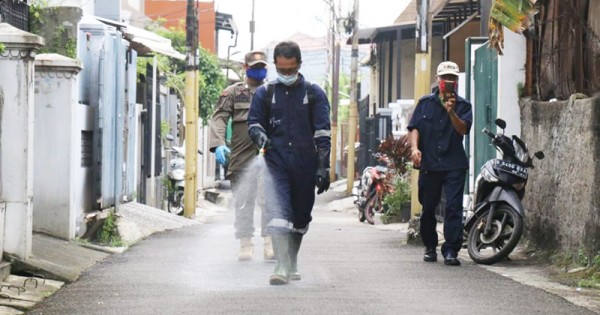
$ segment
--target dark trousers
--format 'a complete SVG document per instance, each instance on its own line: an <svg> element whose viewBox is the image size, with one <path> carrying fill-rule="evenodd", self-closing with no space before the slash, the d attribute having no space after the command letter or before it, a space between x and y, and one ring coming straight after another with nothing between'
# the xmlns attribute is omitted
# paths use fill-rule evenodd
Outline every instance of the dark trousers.
<svg viewBox="0 0 600 315"><path fill-rule="evenodd" d="M418 186L419 201L422 206L422 211L420 219L420 231L423 243L428 248L435 248L438 244L438 236L436 230L437 221L435 215L435 210L441 198L442 188L444 189L446 196L446 205L444 219L444 236L445 242L442 246L441 250L443 255L449 253L458 253L462 246L463 238L463 226L462 222L463 208L462 203L466 171L461 170L436 172L426 171L420 172Z"/></svg>
<svg viewBox="0 0 600 315"><path fill-rule="evenodd" d="M274 166L269 169L269 176L265 176L265 195L267 208L266 213L268 218L267 229L269 234L278 233L287 233L292 232L304 234L308 231L308 226L312 219L311 215L315 200L315 182L314 169L307 170L306 168L298 167L291 169L284 169Z"/></svg>

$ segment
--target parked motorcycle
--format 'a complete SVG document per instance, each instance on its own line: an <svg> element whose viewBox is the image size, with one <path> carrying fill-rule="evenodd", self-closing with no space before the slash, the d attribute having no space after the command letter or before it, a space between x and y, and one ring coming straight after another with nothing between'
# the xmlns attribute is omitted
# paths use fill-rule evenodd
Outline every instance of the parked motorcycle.
<svg viewBox="0 0 600 315"><path fill-rule="evenodd" d="M362 173L360 182L357 190L353 195L355 196L354 203L357 205L359 221L362 222L366 221L371 224L375 223L374 214L382 214L386 212L383 204L383 200L387 194L393 192L394 188L387 177L395 174L395 168L392 159L384 154L376 153L372 155L383 165L369 166L364 169Z"/></svg>
<svg viewBox="0 0 600 315"><path fill-rule="evenodd" d="M528 175L528 169L533 169L533 159L529 155L526 143L514 135L510 138L503 133L507 123L501 119L496 119L495 123L503 132L495 134L486 129L481 131L489 136L493 145L502 155L502 159L492 159L486 162L481 168L480 173L477 177L475 191L473 199L465 210L465 221L464 230L468 233L467 242L468 253L472 260L480 264L491 265L507 257L514 249L522 236L523 230L525 213L521 202L524 196ZM533 155L538 159L544 159L543 151L538 151Z"/></svg>
<svg viewBox="0 0 600 315"><path fill-rule="evenodd" d="M185 180L185 147L181 146L172 146L167 148L173 155L169 163L170 169L167 175L170 185L168 190L167 207L168 212L178 215L184 215L184 202ZM168 134L165 138L169 141L174 141L174 137ZM202 155L202 151L198 150L198 154Z"/></svg>

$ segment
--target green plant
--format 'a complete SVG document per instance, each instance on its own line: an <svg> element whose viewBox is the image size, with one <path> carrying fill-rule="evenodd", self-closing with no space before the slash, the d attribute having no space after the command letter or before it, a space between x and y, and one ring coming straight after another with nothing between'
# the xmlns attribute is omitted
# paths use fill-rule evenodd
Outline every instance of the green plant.
<svg viewBox="0 0 600 315"><path fill-rule="evenodd" d="M385 208L386 206L389 210L383 216L399 216L401 213L402 207L410 201L411 193L410 184L407 177L401 176L395 176L393 180L394 188L394 192L385 196L383 202Z"/></svg>
<svg viewBox="0 0 600 315"><path fill-rule="evenodd" d="M113 246L120 246L124 245L118 232L117 222L117 218L113 208L108 211L107 217L104 220L102 227L99 231L97 237L98 241L102 244Z"/></svg>
<svg viewBox="0 0 600 315"><path fill-rule="evenodd" d="M600 289L600 251L595 256L591 257L588 256L584 248L581 247L576 250L567 251L562 253L548 252L541 253L540 256L548 256L552 265L556 271L553 277L561 283L565 285Z"/></svg>
<svg viewBox="0 0 600 315"><path fill-rule="evenodd" d="M169 181L168 177L163 177L161 181L163 186L166 190L168 194L170 194L174 192L174 189L172 185L170 179ZM166 195L165 197L167 197Z"/></svg>
<svg viewBox="0 0 600 315"><path fill-rule="evenodd" d="M410 144L408 135L404 135L396 139L392 134L380 144L377 150L378 152L386 154L389 157L393 159L396 169L398 174L402 175L406 173L408 170L410 158Z"/></svg>
<svg viewBox="0 0 600 315"><path fill-rule="evenodd" d="M205 126L212 115L212 114L222 91L225 87L226 83L226 79L221 70L217 57L204 48L200 47L199 63L200 79L200 95L199 113Z"/></svg>
<svg viewBox="0 0 600 315"><path fill-rule="evenodd" d="M164 138L168 133L169 135L170 128L169 123L163 120L162 122L161 120L161 138Z"/></svg>
<svg viewBox="0 0 600 315"><path fill-rule="evenodd" d="M5 47L3 43L0 43L0 53L3 53L5 49Z"/></svg>
<svg viewBox="0 0 600 315"><path fill-rule="evenodd" d="M74 35L74 31L64 25L60 25L55 28L49 28L45 26L51 21L58 23L60 18L59 12L56 8L48 7L48 0L38 0L32 2L29 7L30 17L30 29L32 33L46 38L46 45L39 49L39 53L57 53L72 58L77 58L77 44Z"/></svg>
<svg viewBox="0 0 600 315"><path fill-rule="evenodd" d="M519 97L523 97L525 94L525 88L524 83L520 82L517 85L517 92Z"/></svg>

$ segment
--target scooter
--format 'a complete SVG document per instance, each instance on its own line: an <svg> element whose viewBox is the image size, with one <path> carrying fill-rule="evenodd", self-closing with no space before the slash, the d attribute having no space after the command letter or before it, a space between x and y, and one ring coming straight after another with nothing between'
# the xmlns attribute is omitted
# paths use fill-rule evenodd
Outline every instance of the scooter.
<svg viewBox="0 0 600 315"><path fill-rule="evenodd" d="M389 172L395 172L392 160L387 155L379 153L374 153L373 156L383 165L369 166L365 167L362 173L360 182L353 192L354 202L357 206L358 210L358 217L360 222L367 221L370 225L375 223L374 215L377 213L380 214L385 212L383 201L385 195L393 191L393 187L386 179Z"/></svg>
<svg viewBox="0 0 600 315"><path fill-rule="evenodd" d="M168 212L178 215L184 215L184 202L185 180L185 147L173 146L167 148L173 155L169 163L170 169L167 175L170 185L168 190L167 207ZM174 137L171 135L167 135L166 138L169 141L174 141ZM202 155L202 151L198 150L198 154Z"/></svg>
<svg viewBox="0 0 600 315"><path fill-rule="evenodd" d="M486 129L481 131L490 137L493 145L502 155L502 159L491 159L482 166L476 181L475 192L464 211L465 219L464 230L468 235L466 244L469 255L475 263L490 265L496 263L507 257L514 249L520 240L523 232L525 211L521 202L524 196L528 177L528 169L534 169L533 160L528 151L526 143L514 135L510 138L503 133L507 123L501 119L496 119L495 123L503 132L495 134ZM534 152L534 157L540 160L545 157L542 151Z"/></svg>

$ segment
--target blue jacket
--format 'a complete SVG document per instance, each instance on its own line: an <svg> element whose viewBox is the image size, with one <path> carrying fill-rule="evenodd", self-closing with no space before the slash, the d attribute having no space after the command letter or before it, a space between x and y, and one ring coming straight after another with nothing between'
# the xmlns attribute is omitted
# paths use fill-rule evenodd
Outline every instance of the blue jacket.
<svg viewBox="0 0 600 315"><path fill-rule="evenodd" d="M422 154L421 164L419 169L423 171L436 171L467 170L469 166L468 160L463 145L464 136L459 134L452 125L450 118L439 97L437 91L435 93L422 97L419 101L413 112L408 128L409 132L416 128L419 133L419 140L418 147ZM468 101L461 97L457 96L455 108L454 110L458 117L466 123L468 135L472 124L472 106Z"/></svg>
<svg viewBox="0 0 600 315"><path fill-rule="evenodd" d="M330 118L329 116L330 106L324 91L316 85L312 85L315 98L313 106L309 104L303 77L300 73L299 78L295 85L289 86L273 81L263 85L257 89L253 98L247 122L250 129L254 126L263 129L271 141L271 148L266 151L266 160L276 166L287 168L303 167L306 172L312 177L316 171L317 157L317 150L330 150L331 144ZM271 100L266 101L267 89L267 84L274 84L273 96Z"/></svg>

